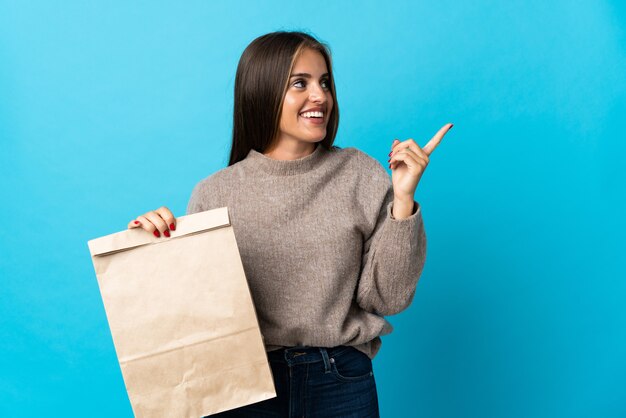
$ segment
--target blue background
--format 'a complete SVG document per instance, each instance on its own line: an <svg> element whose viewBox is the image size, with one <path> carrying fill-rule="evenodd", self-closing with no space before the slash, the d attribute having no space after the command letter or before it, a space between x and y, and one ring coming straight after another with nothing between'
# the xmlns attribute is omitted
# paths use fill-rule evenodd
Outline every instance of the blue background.
<svg viewBox="0 0 626 418"><path fill-rule="evenodd" d="M382 417L626 417L626 276L623 237L626 232L623 117L626 113L626 7L619 1L495 1L468 2L245 2L222 1L166 2L0 1L0 220L0 416L132 417L86 241L124 229L133 217L162 205L183 216L193 186L202 178L226 166L230 141L235 70L242 51L256 36L279 29L309 31L332 46L341 119L336 145L354 146L377 158L385 167L392 138L413 138L422 146L447 121L456 124L433 154L415 197L422 204L428 238L428 259L411 307L390 319L396 330L386 338L374 362Z"/></svg>

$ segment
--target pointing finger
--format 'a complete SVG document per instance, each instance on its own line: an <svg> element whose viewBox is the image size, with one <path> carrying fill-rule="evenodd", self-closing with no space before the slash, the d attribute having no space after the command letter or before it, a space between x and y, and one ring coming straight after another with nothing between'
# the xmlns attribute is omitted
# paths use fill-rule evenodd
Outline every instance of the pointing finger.
<svg viewBox="0 0 626 418"><path fill-rule="evenodd" d="M445 124L422 149L426 152L429 156L440 143L447 132L452 128L453 124Z"/></svg>

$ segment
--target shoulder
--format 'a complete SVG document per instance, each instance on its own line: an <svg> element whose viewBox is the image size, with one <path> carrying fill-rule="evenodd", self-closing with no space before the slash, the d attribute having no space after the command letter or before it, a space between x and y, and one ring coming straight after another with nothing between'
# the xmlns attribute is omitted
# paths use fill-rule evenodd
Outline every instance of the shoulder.
<svg viewBox="0 0 626 418"><path fill-rule="evenodd" d="M343 154L346 159L354 168L358 176L366 179L370 182L377 182L386 183L390 181L387 171L379 161L368 154L354 147L349 147L345 148L342 148L337 151Z"/></svg>
<svg viewBox="0 0 626 418"><path fill-rule="evenodd" d="M381 210L381 207L389 201L392 188L392 181L387 171L377 159L354 147L350 147L341 150L349 161L350 170L348 170L352 179L348 183L353 187L352 196L354 196L356 205L361 208L367 219L377 219Z"/></svg>
<svg viewBox="0 0 626 418"><path fill-rule="evenodd" d="M221 189L227 186L230 181L232 181L232 178L235 172L238 168L236 164L218 170L207 176L203 178L197 182L194 188L194 192L200 192L206 190L216 190Z"/></svg>
<svg viewBox="0 0 626 418"><path fill-rule="evenodd" d="M229 189L232 182L233 166L229 166L221 169L199 180L192 189L188 211L195 211L206 210L221 205L224 197Z"/></svg>
<svg viewBox="0 0 626 418"><path fill-rule="evenodd" d="M349 147L335 151L343 156L343 160L339 165L346 168L346 170L337 169L337 173L341 173L350 177L347 182L354 188L353 192L357 200L366 206L373 204L374 206L378 205L380 199L384 199L387 195L392 187L391 178L381 163L376 159L364 152L354 147Z"/></svg>
<svg viewBox="0 0 626 418"><path fill-rule="evenodd" d="M189 214L224 206L224 197L231 181L233 165L219 170L203 178L196 183L192 190L191 196L187 208L187 214Z"/></svg>

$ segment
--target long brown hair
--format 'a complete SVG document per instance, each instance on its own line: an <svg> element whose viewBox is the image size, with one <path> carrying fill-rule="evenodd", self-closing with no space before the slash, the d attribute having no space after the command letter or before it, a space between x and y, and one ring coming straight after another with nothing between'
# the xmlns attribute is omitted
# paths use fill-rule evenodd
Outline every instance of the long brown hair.
<svg viewBox="0 0 626 418"><path fill-rule="evenodd" d="M283 101L288 87L289 76L296 60L306 47L321 53L326 63L329 75L329 84L334 103L327 126L326 136L319 144L328 150L331 148L337 132L339 119L339 110L336 96L330 49L328 45L319 41L307 33L292 31L277 31L260 36L250 43L244 51L239 61L236 74L234 93L233 132L229 166L245 159L251 149L262 153L269 147L278 133Z"/></svg>

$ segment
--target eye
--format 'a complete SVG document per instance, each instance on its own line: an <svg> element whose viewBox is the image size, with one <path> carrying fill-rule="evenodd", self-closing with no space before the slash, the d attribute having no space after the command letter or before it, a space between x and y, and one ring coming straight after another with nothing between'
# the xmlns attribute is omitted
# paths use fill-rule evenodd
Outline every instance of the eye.
<svg viewBox="0 0 626 418"><path fill-rule="evenodd" d="M294 87L304 87L306 82L304 79L297 79L293 84ZM323 79L320 84L321 84L324 89L329 90L330 88L330 80L328 79Z"/></svg>

